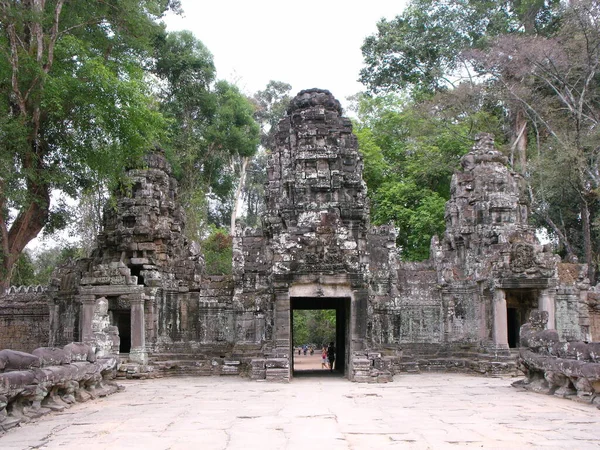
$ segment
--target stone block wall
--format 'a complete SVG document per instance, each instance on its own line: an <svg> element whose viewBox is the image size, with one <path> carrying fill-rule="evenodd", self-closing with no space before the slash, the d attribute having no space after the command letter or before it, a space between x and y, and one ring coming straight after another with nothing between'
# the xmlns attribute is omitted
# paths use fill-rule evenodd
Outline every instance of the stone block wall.
<svg viewBox="0 0 600 450"><path fill-rule="evenodd" d="M8 294L0 297L0 349L12 349L27 352L39 347L49 344L50 317L47 297L44 289L38 286L30 287L14 287L10 289Z"/></svg>
<svg viewBox="0 0 600 450"><path fill-rule="evenodd" d="M590 325L590 335L591 341L596 342L600 342L600 293L596 292L590 292L588 296L589 317Z"/></svg>
<svg viewBox="0 0 600 450"><path fill-rule="evenodd" d="M591 333L591 315L594 311L590 307L594 297L593 293L589 293L589 283L587 279L587 265L581 264L561 263L557 265L558 279L559 283L556 289L555 308L556 308L555 317L556 322L555 327L561 341L592 341L594 339Z"/></svg>

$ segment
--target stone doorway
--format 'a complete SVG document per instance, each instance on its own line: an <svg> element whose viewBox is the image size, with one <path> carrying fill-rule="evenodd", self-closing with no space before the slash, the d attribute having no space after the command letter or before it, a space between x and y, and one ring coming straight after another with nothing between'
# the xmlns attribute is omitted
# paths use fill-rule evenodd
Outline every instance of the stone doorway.
<svg viewBox="0 0 600 450"><path fill-rule="evenodd" d="M509 348L517 348L520 344L520 327L527 322L530 312L538 307L538 292L533 289L506 289L507 321L507 335Z"/></svg>
<svg viewBox="0 0 600 450"><path fill-rule="evenodd" d="M131 347L131 310L114 310L110 312L112 316L111 323L118 328L120 341L119 348L119 353L130 353Z"/></svg>
<svg viewBox="0 0 600 450"><path fill-rule="evenodd" d="M338 374L347 375L348 371L349 351L348 345L349 341L350 305L352 300L348 297L290 297L290 308L291 342L293 342L293 318L295 310L334 310L336 319L335 345L336 347L336 359L333 372ZM291 365L293 374L298 372L294 370L294 360L297 356L296 352L292 352ZM329 374L329 371L322 370L323 375ZM320 348L314 351L320 355ZM319 374L320 370L313 372Z"/></svg>

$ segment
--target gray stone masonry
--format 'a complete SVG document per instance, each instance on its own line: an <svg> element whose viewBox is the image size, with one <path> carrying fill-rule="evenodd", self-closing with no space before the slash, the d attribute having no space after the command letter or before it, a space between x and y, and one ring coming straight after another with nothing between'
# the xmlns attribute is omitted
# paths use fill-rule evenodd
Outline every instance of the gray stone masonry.
<svg viewBox="0 0 600 450"><path fill-rule="evenodd" d="M312 89L301 91L291 102L284 118L277 125L273 148L267 166L266 211L257 230L238 225L233 240L232 276L210 276L205 273L201 247L185 238L185 217L179 201L177 183L162 150L151 151L142 166L130 169L122 189L106 207L98 245L92 256L57 269L51 286L42 292L22 288L0 298L0 343L22 351L41 346L61 347L73 341L83 341L98 357L120 357L118 377L143 378L177 374L247 376L261 381L288 382L294 378L292 350L292 313L298 309L332 309L336 315L336 371L353 381L371 383L388 382L396 373L427 371L468 371L487 374L515 371L516 363L511 351L521 345L519 330L532 310L544 311L548 316L546 327L564 341L600 341L599 291L588 283L585 265L564 263L536 238L535 231L528 223L528 205L521 176L507 168L507 162L488 134L479 134L451 181L451 197L446 206L444 236L432 238L430 260L419 262L402 262L393 226L372 226L366 187L362 178L363 164L350 120L342 115L341 105L328 90Z"/></svg>

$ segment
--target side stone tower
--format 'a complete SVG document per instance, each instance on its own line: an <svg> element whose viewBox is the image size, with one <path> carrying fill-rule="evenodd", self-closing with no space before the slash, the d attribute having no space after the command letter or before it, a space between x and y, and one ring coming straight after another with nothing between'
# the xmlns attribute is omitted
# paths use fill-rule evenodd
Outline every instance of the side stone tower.
<svg viewBox="0 0 600 450"><path fill-rule="evenodd" d="M449 323L475 331L469 338L478 339L495 352L518 346L520 326L526 322L532 309L548 311L550 328L555 328L555 301L557 281L556 257L537 240L534 227L527 223L528 204L524 182L520 175L509 170L507 166L507 158L494 148L493 136L483 133L477 136L473 150L461 159L462 170L453 175L451 186L451 197L446 206L446 232L435 254L438 270L438 280L443 289L443 296L449 316Z"/></svg>
<svg viewBox="0 0 600 450"><path fill-rule="evenodd" d="M91 344L98 354L125 353L130 361L146 365L149 353L164 348L164 344L182 339L182 331L172 324L182 322L181 305L189 302L190 292L198 293L203 269L203 262L196 245L189 245L183 233L185 217L177 195L177 183L171 172L171 168L162 152L158 149L146 155L143 167L127 171L126 195L119 196L105 207L102 230L97 237L97 247L90 258L81 259L57 272L59 287L53 291L50 307L50 345L57 346L76 340Z"/></svg>

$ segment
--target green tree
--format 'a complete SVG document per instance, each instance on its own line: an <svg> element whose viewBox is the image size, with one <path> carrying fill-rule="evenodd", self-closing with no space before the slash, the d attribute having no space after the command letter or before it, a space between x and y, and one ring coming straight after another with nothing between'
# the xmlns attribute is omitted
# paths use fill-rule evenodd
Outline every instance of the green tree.
<svg viewBox="0 0 600 450"><path fill-rule="evenodd" d="M66 244L60 244L37 251L33 259L33 263L35 268L35 276L33 284L46 285L50 284L53 272L58 267L74 259L86 256L84 249L68 243Z"/></svg>
<svg viewBox="0 0 600 450"><path fill-rule="evenodd" d="M496 117L483 109L470 108L473 112L465 117L460 106L440 107L448 101L439 93L435 101L418 103L389 94L384 96L372 97L363 94L357 97L355 130L364 164L363 174L371 201L372 220L374 224L394 224L398 230L397 244L402 248L402 258L406 260L420 260L428 258L431 236L442 234L445 228L444 213L445 203L450 197L450 183L453 172L459 167L460 158L471 148L473 134L478 131L498 132L499 123Z"/></svg>
<svg viewBox="0 0 600 450"><path fill-rule="evenodd" d="M336 310L294 310L293 315L293 345L297 347L306 344L325 345L336 340Z"/></svg>
<svg viewBox="0 0 600 450"><path fill-rule="evenodd" d="M0 1L0 148L3 156L0 160L0 289L6 287L14 264L26 245L45 227L50 232L53 228L65 225L64 211L51 204L51 191L58 190L75 197L81 188L87 186L92 173L115 184L123 168L136 164L143 152L157 142L164 128L162 117L155 108L144 78L143 65L150 55L153 38L163 27L158 21L165 11L178 8L178 2L166 0L127 0L100 2L52 0Z"/></svg>
<svg viewBox="0 0 600 450"><path fill-rule="evenodd" d="M237 189L244 177L248 159L255 153L259 142L259 128L253 118L254 108L251 102L233 85L225 81L217 81L212 55L205 46L189 32L183 31L160 36L156 41L156 61L154 72L161 81L159 85L162 111L171 120L169 149L180 181L181 197L188 216L188 235L194 239L202 239L208 221L220 227L229 224L237 210L234 206L240 196ZM211 201L205 200L208 194Z"/></svg>
<svg viewBox="0 0 600 450"><path fill-rule="evenodd" d="M561 13L561 25L552 36L503 36L495 40L485 53L475 53L479 64L489 73L494 83L501 87L507 98L521 106L533 128L528 177L533 209L540 223L548 227L561 242L568 256L578 255L588 264L590 280L594 278L594 265L598 249L597 239L598 235L600 174L598 170L600 154L598 126L600 122L600 7L595 0L570 1Z"/></svg>
<svg viewBox="0 0 600 450"><path fill-rule="evenodd" d="M360 74L360 79L372 92L410 90L417 99L423 93L429 94L455 86L458 81L470 75L475 70L464 50L486 47L491 38L503 34L512 33L545 34L553 31L557 20L557 11L560 5L559 0L511 0L503 2L492 0L411 0L405 10L393 20L382 19L377 25L377 34L366 38L362 47L365 65Z"/></svg>
<svg viewBox="0 0 600 450"><path fill-rule="evenodd" d="M23 250L14 266L9 284L12 286L28 286L36 284L35 267L31 256L29 252Z"/></svg>
<svg viewBox="0 0 600 450"><path fill-rule="evenodd" d="M409 93L418 101L443 91L452 91L463 82L476 89L483 85L488 86L490 94L494 92L493 86L488 84L488 72L473 60L471 50L487 49L495 37L506 35L535 35L546 36L555 32L561 17L561 2L557 0L512 0L501 2L490 0L412 0L402 14L391 21L383 20L379 23L377 34L366 39L362 48L365 64L360 80L373 92L391 92L401 90ZM505 119L509 125L505 131L511 143L511 152L517 156L510 160L523 175L526 171L528 136L528 117L521 104L497 97L494 107L497 111L504 108ZM512 79L513 83L518 84L520 79Z"/></svg>
<svg viewBox="0 0 600 450"><path fill-rule="evenodd" d="M252 98L255 108L254 117L260 127L260 135L261 145L257 153L248 162L245 181L242 191L242 196L245 207L245 214L244 221L246 225L255 227L259 225L261 216L265 209L264 198L264 187L267 182L267 161L273 145L273 139L279 120L284 117L291 98L289 94L292 86L283 82L270 80L264 90L257 92Z"/></svg>
<svg viewBox="0 0 600 450"><path fill-rule="evenodd" d="M205 260L206 273L212 275L227 275L232 273L232 257L233 253L232 246L232 237L228 234L226 230L213 228L209 236L202 241L202 249Z"/></svg>

